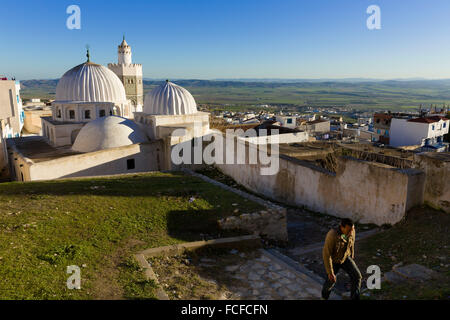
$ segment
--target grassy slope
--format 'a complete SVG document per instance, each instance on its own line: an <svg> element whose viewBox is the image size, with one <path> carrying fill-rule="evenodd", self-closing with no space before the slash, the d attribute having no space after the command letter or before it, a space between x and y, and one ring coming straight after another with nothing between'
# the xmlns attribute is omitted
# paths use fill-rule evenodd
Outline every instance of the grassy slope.
<svg viewBox="0 0 450 320"><path fill-rule="evenodd" d="M390 271L394 265L401 262L405 265L415 263L423 265L437 272L439 276L434 280L423 283L412 282L395 285L381 282L381 290L370 290L371 298L382 299L423 299L450 299L450 215L425 206L415 208L408 213L406 219L387 230L357 243L356 260L363 274L369 265L376 265L380 266L382 273Z"/></svg>
<svg viewBox="0 0 450 320"><path fill-rule="evenodd" d="M232 203L238 203L241 212L250 212L259 208L257 205L196 178L179 174L154 173L150 174L117 177L25 183L5 183L0 185L0 299L56 299L127 298L154 298L154 285L144 280L130 255L145 248L201 239L200 233L217 236L216 220L220 217L227 215L235 209ZM82 269L82 290L70 290L66 289L66 281L69 276L66 272L67 265L85 265ZM195 200L190 202L192 196Z"/></svg>

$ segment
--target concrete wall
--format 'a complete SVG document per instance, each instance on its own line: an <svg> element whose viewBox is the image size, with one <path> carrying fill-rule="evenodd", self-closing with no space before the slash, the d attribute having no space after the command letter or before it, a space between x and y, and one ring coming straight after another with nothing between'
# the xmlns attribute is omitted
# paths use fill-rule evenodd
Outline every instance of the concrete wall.
<svg viewBox="0 0 450 320"><path fill-rule="evenodd" d="M14 145L8 148L8 153L10 173L10 179L18 181L31 181L30 171L30 167L33 165L33 161L28 158L23 156L20 152L18 152Z"/></svg>
<svg viewBox="0 0 450 320"><path fill-rule="evenodd" d="M0 80L0 119L5 119L16 116L17 111L17 104L15 90L15 81Z"/></svg>
<svg viewBox="0 0 450 320"><path fill-rule="evenodd" d="M138 144L76 155L68 156L46 161L35 163L22 155L16 151L13 152L12 158L17 180L22 181L47 180L60 178L90 176L119 174L123 173L144 172L151 171L166 170L165 147L162 140L152 142L143 144ZM127 160L134 159L135 169L127 169Z"/></svg>
<svg viewBox="0 0 450 320"><path fill-rule="evenodd" d="M8 165L8 161L7 146L6 141L4 138L3 132L5 125L4 120L0 119L0 180L6 178L9 174Z"/></svg>
<svg viewBox="0 0 450 320"><path fill-rule="evenodd" d="M330 121L325 120L320 122L314 123L308 123L308 122L301 126L300 127L301 130L305 130L310 133L325 133L330 131L331 125Z"/></svg>
<svg viewBox="0 0 450 320"><path fill-rule="evenodd" d="M215 164L219 169L247 188L272 199L296 206L305 206L311 210L328 214L339 217L347 217L363 223L373 223L379 225L397 223L403 218L407 210L422 200L417 196L423 188L424 174L417 170L412 169L402 170L384 165L356 160L351 158L339 158L337 173L332 173L304 161L280 155L278 173L274 175L260 175L261 164Z"/></svg>
<svg viewBox="0 0 450 320"><path fill-rule="evenodd" d="M426 175L424 187L423 200L433 206L450 213L450 153L439 153L431 152L427 153L415 154L413 165L416 168L424 171Z"/></svg>
<svg viewBox="0 0 450 320"><path fill-rule="evenodd" d="M25 116L24 123L24 129L29 133L37 134L41 134L42 130L42 124L41 117L51 117L52 115L52 111L50 110L25 110L24 112Z"/></svg>
<svg viewBox="0 0 450 320"><path fill-rule="evenodd" d="M423 139L428 138L428 128L430 125L426 123L408 122L407 119L400 119L394 118L392 120L390 134L390 145L396 147L400 146L417 145L421 145Z"/></svg>
<svg viewBox="0 0 450 320"><path fill-rule="evenodd" d="M309 138L308 132L296 132L294 133L288 133L276 135L272 135L255 137L241 137L239 138L245 141L248 141L254 144L262 144L281 143L279 144L286 143L294 143L307 142Z"/></svg>
<svg viewBox="0 0 450 320"><path fill-rule="evenodd" d="M140 112L135 112L134 117L136 123L140 124L141 128L145 131L147 135L151 140L158 139L164 139L167 133L172 131L167 131L166 128L171 126L176 127L191 128L199 131L194 136L201 136L207 134L209 131L209 118L210 114L205 112L198 112L193 114L179 115L150 115Z"/></svg>

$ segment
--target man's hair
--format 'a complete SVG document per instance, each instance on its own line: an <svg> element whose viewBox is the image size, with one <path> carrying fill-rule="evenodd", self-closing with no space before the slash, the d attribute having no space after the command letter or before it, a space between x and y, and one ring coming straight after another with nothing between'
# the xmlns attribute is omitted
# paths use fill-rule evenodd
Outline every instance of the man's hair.
<svg viewBox="0 0 450 320"><path fill-rule="evenodd" d="M350 225L348 226L352 226L354 225L353 221L347 218L345 218L341 220L341 226L346 227L344 226Z"/></svg>

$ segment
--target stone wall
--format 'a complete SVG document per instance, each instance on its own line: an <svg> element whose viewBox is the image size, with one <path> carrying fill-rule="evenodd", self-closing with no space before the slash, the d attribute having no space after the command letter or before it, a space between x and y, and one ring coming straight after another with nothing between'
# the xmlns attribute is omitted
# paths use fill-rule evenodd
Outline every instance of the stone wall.
<svg viewBox="0 0 450 320"><path fill-rule="evenodd" d="M416 168L424 171L426 175L423 196L423 200L436 208L441 209L447 212L450 212L450 153L445 153L428 152L414 155L414 161L413 166Z"/></svg>
<svg viewBox="0 0 450 320"><path fill-rule="evenodd" d="M311 210L339 217L346 217L362 223L373 223L379 225L396 223L403 219L407 210L421 202L420 196L425 178L423 172L413 169L400 169L386 165L354 159L349 157L339 157L336 172L331 172L307 162L283 155L279 155L279 171L274 175L261 175L261 164L216 164L217 168L247 188L274 200L297 206L304 206ZM248 145L247 149L253 147Z"/></svg>

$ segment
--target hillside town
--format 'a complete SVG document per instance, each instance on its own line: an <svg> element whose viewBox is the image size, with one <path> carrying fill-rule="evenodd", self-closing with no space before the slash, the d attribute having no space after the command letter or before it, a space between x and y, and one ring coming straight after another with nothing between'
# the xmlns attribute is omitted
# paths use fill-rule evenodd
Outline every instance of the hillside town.
<svg viewBox="0 0 450 320"><path fill-rule="evenodd" d="M304 113L280 112L234 112L230 111L214 112L214 117L232 126L243 126L247 128L253 126L270 123L272 125L290 129L296 132L308 132L308 141L320 140L337 141L351 141L371 144L378 147L390 147L421 152L427 151L434 152L449 152L448 128L450 112L447 107L430 106L427 110L420 107L420 112L392 112L388 111L371 113L365 112L353 112L345 114L345 118L341 115L336 115L339 111L316 108L308 108Z"/></svg>
<svg viewBox="0 0 450 320"><path fill-rule="evenodd" d="M267 104L257 106L254 111L218 111L202 104L186 89L169 80L162 81L148 93L143 90L143 65L133 63L131 47L124 38L117 48L117 62L105 66L93 62L88 48L85 59L63 73L57 85L54 99L47 101L37 96L22 102L20 80L0 77L0 190L3 185L5 219L13 219L24 211L39 207L38 214L56 213L57 219L63 219L74 212L84 225L65 244L82 235L79 241L90 247L92 238L102 243L95 250L127 240L136 244L114 249L123 251L121 258L104 267L103 256L97 256L97 267L114 269L109 276L114 278L126 265L129 283L143 283L130 272L139 272L155 286L140 293L124 288L135 298L148 297L159 299L255 299L259 300L328 299L321 289L327 275L315 255L322 249L322 239L330 228L359 226L365 239L382 233L384 227L400 225L413 210L434 210L435 215L450 212L450 194L449 111L446 106L418 106L418 112L358 111L349 106L340 108L304 107L299 112ZM382 249L389 252L388 269L382 280L395 285L404 281L397 273L414 271L421 280L449 270L445 260L432 270L410 262L402 270L390 243ZM71 243L36 256L41 262L61 267L83 249ZM219 256L206 252L197 257L183 254L188 249L227 244L233 246L234 242L259 249L249 252L234 248ZM116 287L108 287L102 279L92 285L97 291L80 293L81 298L118 299ZM217 280L188 280L195 260L199 268L218 267L222 271L209 273ZM360 299L355 287L362 278L361 274L351 276L352 285L351 294L342 294L348 288L341 284L332 299ZM17 230L25 232L40 222L30 221L19 226L7 227L8 237ZM49 223L48 228L57 228L35 237L50 240L64 224ZM364 266L381 255L379 247L376 252L364 248L361 255L371 254L364 262ZM228 284L239 278L241 286L231 285L224 291L216 285L219 277ZM214 288L202 295L185 289L198 286ZM133 262L122 263L123 256L131 254L131 248L136 248ZM68 298L70 294L54 285L59 298ZM140 213L140 226L130 217ZM364 297L371 297L370 288L364 287ZM171 256L161 260L158 256L171 252ZM17 196L27 197L20 201L8 199ZM28 292L22 292L15 297L28 297ZM182 282L174 280L174 275L184 277ZM7 256L11 265L15 251ZM81 214L75 210L86 210L89 214ZM89 269L92 259L82 267ZM224 233L234 237L223 238Z"/></svg>

